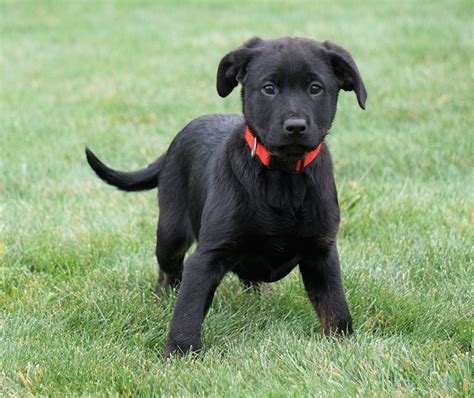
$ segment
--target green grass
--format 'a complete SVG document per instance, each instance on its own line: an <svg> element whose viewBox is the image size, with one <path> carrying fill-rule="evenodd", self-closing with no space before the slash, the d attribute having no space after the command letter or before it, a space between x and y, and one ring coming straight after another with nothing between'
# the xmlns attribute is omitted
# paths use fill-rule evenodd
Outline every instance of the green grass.
<svg viewBox="0 0 474 398"><path fill-rule="evenodd" d="M236 1L84 2L3 2L0 6L1 119L0 340L0 395L24 396L105 395L222 396L467 396L472 394L473 274L472 238L473 202L474 5L471 1L404 2L301 2ZM328 143L333 151L342 212L339 242L347 297L355 322L355 336L343 342L323 338L297 272L277 284L268 296L244 291L234 276L224 280L204 325L204 353L199 359L161 359L175 294L171 292L157 301L150 295L157 276L154 256L154 230L157 217L156 192L124 195L100 183L85 163L83 149L87 143L112 166L130 170L147 164L166 149L173 136L191 119L205 113L240 112L238 93L224 100L216 94L214 77L220 57L254 34L267 38L292 35L331 40L349 49L356 59L370 94L365 113L359 110L353 93L341 93L337 119Z"/></svg>

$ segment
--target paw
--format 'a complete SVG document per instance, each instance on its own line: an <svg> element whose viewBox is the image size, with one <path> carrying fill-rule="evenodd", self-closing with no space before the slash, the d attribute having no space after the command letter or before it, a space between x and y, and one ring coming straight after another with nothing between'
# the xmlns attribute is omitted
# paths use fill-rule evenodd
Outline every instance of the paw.
<svg viewBox="0 0 474 398"><path fill-rule="evenodd" d="M155 288L154 290L153 288L152 294L155 298L159 298L160 296L164 294L168 291L173 290L177 293L179 292L180 280L176 280L172 283L168 283L168 281L159 281Z"/></svg>
<svg viewBox="0 0 474 398"><path fill-rule="evenodd" d="M201 350L201 346L200 342L195 342L194 344L188 343L176 343L169 340L165 347L164 352L164 357L169 358L173 356L177 356L181 357L189 355L197 355Z"/></svg>
<svg viewBox="0 0 474 398"><path fill-rule="evenodd" d="M338 336L343 337L351 335L353 333L352 322L352 318L349 316L343 318L337 319L332 319L331 321L322 323L322 328L324 336Z"/></svg>

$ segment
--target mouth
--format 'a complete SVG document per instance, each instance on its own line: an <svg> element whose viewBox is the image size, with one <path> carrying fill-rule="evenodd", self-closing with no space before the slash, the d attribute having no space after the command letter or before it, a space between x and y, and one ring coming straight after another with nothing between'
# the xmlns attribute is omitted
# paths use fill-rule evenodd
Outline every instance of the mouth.
<svg viewBox="0 0 474 398"><path fill-rule="evenodd" d="M288 159L299 159L303 158L305 154L315 148L312 148L307 146L295 144L286 145L272 148L271 153L281 158Z"/></svg>

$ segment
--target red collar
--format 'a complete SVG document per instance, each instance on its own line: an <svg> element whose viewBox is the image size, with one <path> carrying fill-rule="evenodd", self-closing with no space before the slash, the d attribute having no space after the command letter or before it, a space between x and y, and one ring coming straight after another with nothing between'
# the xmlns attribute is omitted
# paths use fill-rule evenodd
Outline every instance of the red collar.
<svg viewBox="0 0 474 398"><path fill-rule="evenodd" d="M256 136L253 135L248 126L246 126L245 138L251 150L251 157L258 156L263 165L271 169L280 169L288 172L297 173L301 172L303 168L308 165L316 159L322 147L323 143L321 142L314 150L307 152L303 158L291 161L290 163L282 161L281 159L271 154L267 148L258 141Z"/></svg>

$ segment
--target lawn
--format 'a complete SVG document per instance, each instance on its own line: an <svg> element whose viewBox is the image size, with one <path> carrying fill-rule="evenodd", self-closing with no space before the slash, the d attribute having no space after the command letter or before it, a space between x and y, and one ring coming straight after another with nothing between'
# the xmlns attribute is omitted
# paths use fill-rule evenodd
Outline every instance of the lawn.
<svg viewBox="0 0 474 398"><path fill-rule="evenodd" d="M0 248L0 396L154 395L175 396L469 396L473 390L473 243L474 7L471 1L284 2L228 1L55 2L29 1L0 4L1 201ZM369 92L366 112L359 110L354 93L341 93L338 114L328 143L333 153L341 207L340 254L348 302L354 319L355 335L344 341L322 338L318 321L306 297L298 271L274 285L271 293L246 292L235 277L228 277L219 288L203 330L204 353L197 360L161 358L176 293L170 292L156 301L150 292L157 279L154 245L157 214L156 191L127 195L99 182L85 162L83 150L87 144L114 168L133 169L146 165L164 151L176 133L190 120L202 114L240 112L239 93L222 100L215 90L216 69L221 56L255 34L265 38L294 35L336 42L353 52Z"/></svg>

